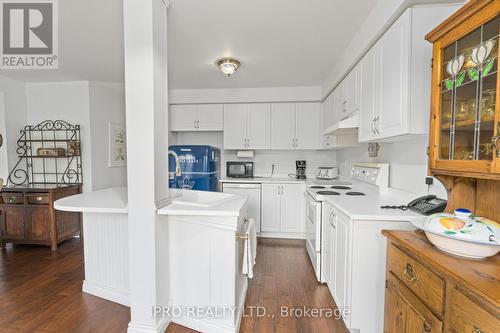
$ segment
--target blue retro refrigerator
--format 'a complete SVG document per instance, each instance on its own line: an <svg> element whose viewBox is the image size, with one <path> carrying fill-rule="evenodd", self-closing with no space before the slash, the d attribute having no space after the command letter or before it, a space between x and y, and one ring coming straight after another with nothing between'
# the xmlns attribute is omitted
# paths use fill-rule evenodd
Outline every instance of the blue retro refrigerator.
<svg viewBox="0 0 500 333"><path fill-rule="evenodd" d="M173 145L168 148L177 154L179 158L181 170L181 176L177 176L169 180L169 187L172 188L207 191L217 191L219 173L220 169L220 149L211 146L201 145ZM173 154L169 154L169 173L175 172L176 163Z"/></svg>

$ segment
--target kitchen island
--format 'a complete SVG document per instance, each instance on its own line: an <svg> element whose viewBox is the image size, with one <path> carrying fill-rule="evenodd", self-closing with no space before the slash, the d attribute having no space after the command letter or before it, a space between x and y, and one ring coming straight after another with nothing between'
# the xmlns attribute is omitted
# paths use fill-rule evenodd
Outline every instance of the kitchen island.
<svg viewBox="0 0 500 333"><path fill-rule="evenodd" d="M164 282L169 291L170 304L152 304L156 315L168 315L170 320L181 325L200 331L209 332L238 332L247 290L247 278L242 272L244 239L238 236L244 235L248 224L246 215L247 197L221 193L170 189L168 197L157 210L161 226L158 230L161 241L157 246L167 247L168 258L157 258L157 269L167 270L169 280ZM53 206L57 210L83 213L84 256L85 274L82 291L124 305L129 306L129 262L128 255L129 243L134 241L128 230L127 188L119 187L81 194L56 201Z"/></svg>

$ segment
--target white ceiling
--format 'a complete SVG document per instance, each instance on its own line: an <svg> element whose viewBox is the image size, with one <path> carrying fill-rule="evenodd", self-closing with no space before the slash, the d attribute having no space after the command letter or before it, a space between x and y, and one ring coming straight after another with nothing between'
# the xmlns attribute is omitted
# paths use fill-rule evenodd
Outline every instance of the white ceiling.
<svg viewBox="0 0 500 333"><path fill-rule="evenodd" d="M377 0L244 0L173 0L169 9L168 26L169 88L176 89L269 87L321 85L333 67L335 60L341 53L375 4ZM242 66L234 76L229 79L221 74L214 65L216 58L231 56L241 60Z"/></svg>
<svg viewBox="0 0 500 333"><path fill-rule="evenodd" d="M169 89L268 87L280 87L321 85L333 67L335 61L378 0L301 0L172 0L168 16L168 35ZM122 0L59 0L59 70L1 70L0 74L24 81L55 81L78 80L123 81L123 16ZM230 79L221 74L214 65L215 59L231 55L242 61L242 68Z"/></svg>

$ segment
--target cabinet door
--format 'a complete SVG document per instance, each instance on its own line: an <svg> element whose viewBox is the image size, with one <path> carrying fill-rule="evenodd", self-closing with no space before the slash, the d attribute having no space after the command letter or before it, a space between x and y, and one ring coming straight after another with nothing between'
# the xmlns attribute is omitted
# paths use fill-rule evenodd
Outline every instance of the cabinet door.
<svg viewBox="0 0 500 333"><path fill-rule="evenodd" d="M304 209L305 207L304 194L305 190L301 184L281 184L281 232L305 232L305 213Z"/></svg>
<svg viewBox="0 0 500 333"><path fill-rule="evenodd" d="M359 141L364 142L370 141L376 139L375 127L375 118L378 114L378 103L377 103L379 95L378 90L380 89L377 81L379 64L379 50L378 45L375 45L364 57L361 62L361 99L360 112Z"/></svg>
<svg viewBox="0 0 500 333"><path fill-rule="evenodd" d="M334 288L336 272L336 255L337 233L337 223L336 214L334 211L333 214L329 224L330 224L330 233L331 231L330 238L330 249L331 253L330 254L331 260L330 274L329 289L332 294L334 293Z"/></svg>
<svg viewBox="0 0 500 333"><path fill-rule="evenodd" d="M170 105L170 129L173 131L194 131L196 128L197 113L198 105Z"/></svg>
<svg viewBox="0 0 500 333"><path fill-rule="evenodd" d="M224 106L224 130L223 134L224 142L224 149L246 149L247 129L246 104L228 104Z"/></svg>
<svg viewBox="0 0 500 333"><path fill-rule="evenodd" d="M323 130L325 130L331 126L338 122L334 114L334 93L332 92L325 100L323 103L322 108L322 114Z"/></svg>
<svg viewBox="0 0 500 333"><path fill-rule="evenodd" d="M295 137L295 103L277 103L271 105L271 149L294 149Z"/></svg>
<svg viewBox="0 0 500 333"><path fill-rule="evenodd" d="M337 232L335 254L335 258L336 264L335 271L334 288L337 305L342 309L347 308L348 286L349 259L350 227L350 221L346 217L342 216L337 212L336 217L336 224Z"/></svg>
<svg viewBox="0 0 500 333"><path fill-rule="evenodd" d="M51 219L49 207L41 207L39 208L29 208L26 213L25 228L25 238L31 240L50 240L50 223Z"/></svg>
<svg viewBox="0 0 500 333"><path fill-rule="evenodd" d="M331 221L333 214L333 209L329 204L323 203L322 206L322 252L322 265L321 269L322 275L322 282L326 282L329 287L331 286L331 269L333 261L331 248L332 244L331 240L332 230Z"/></svg>
<svg viewBox="0 0 500 333"><path fill-rule="evenodd" d="M281 222L280 224L281 216L280 212L281 210L281 194L281 185L275 184L262 184L262 203L261 212L262 210L261 231L264 232L279 232L280 230Z"/></svg>
<svg viewBox="0 0 500 333"><path fill-rule="evenodd" d="M406 11L389 29L383 36L378 43L380 48L380 114L375 123L380 138L386 138L408 133L409 131L409 66L411 37L410 30L411 11Z"/></svg>
<svg viewBox="0 0 500 333"><path fill-rule="evenodd" d="M338 123L343 117L342 107L344 102L343 97L343 85L342 83L334 90L333 95L332 105L334 124Z"/></svg>
<svg viewBox="0 0 500 333"><path fill-rule="evenodd" d="M270 125L271 127L271 109L270 104L264 103L260 104L248 104L247 125L247 137L249 146L247 147L250 149L270 149L271 144L271 140L270 136L271 132Z"/></svg>
<svg viewBox="0 0 500 333"><path fill-rule="evenodd" d="M319 149L321 146L321 124L320 103L296 103L296 149Z"/></svg>
<svg viewBox="0 0 500 333"><path fill-rule="evenodd" d="M346 94L347 98L346 99L347 103L346 108L349 115L358 111L360 106L360 78L361 66L357 65L349 74L347 78Z"/></svg>
<svg viewBox="0 0 500 333"><path fill-rule="evenodd" d="M3 211L5 224L4 227L5 238L14 240L19 239L24 239L25 235L24 218L24 212L23 208L13 207L3 208Z"/></svg>
<svg viewBox="0 0 500 333"><path fill-rule="evenodd" d="M385 306L384 333L426 333L424 332L438 333L442 332L442 322L437 318L433 314L430 310L426 308L424 304L407 288L402 284L390 273L388 273L387 285L385 293Z"/></svg>
<svg viewBox="0 0 500 333"><path fill-rule="evenodd" d="M223 104L203 104L198 106L197 115L198 124L197 129L203 131L223 131Z"/></svg>

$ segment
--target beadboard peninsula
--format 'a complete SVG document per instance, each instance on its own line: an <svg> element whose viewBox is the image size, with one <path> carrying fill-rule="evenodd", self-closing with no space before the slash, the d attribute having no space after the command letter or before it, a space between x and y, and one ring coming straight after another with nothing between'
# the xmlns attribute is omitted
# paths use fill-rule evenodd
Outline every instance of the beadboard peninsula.
<svg viewBox="0 0 500 333"><path fill-rule="evenodd" d="M196 330L211 332L238 332L247 289L247 277L241 273L244 242L237 236L245 233L247 198L242 196L212 192L190 191L170 189L168 199L156 210L160 218L158 232L162 234L162 241L156 243L156 247L166 247L168 256L157 261L157 270L167 271L169 279L165 283L170 292L170 304L151 304L152 308L156 306L167 306L179 309L179 314L166 319ZM85 278L82 291L126 306L130 306L129 269L129 243L134 241L128 230L127 187L116 187L77 195L58 200L53 204L57 211L83 212L83 226ZM188 311L188 307L219 309L227 309L222 316L196 318Z"/></svg>

